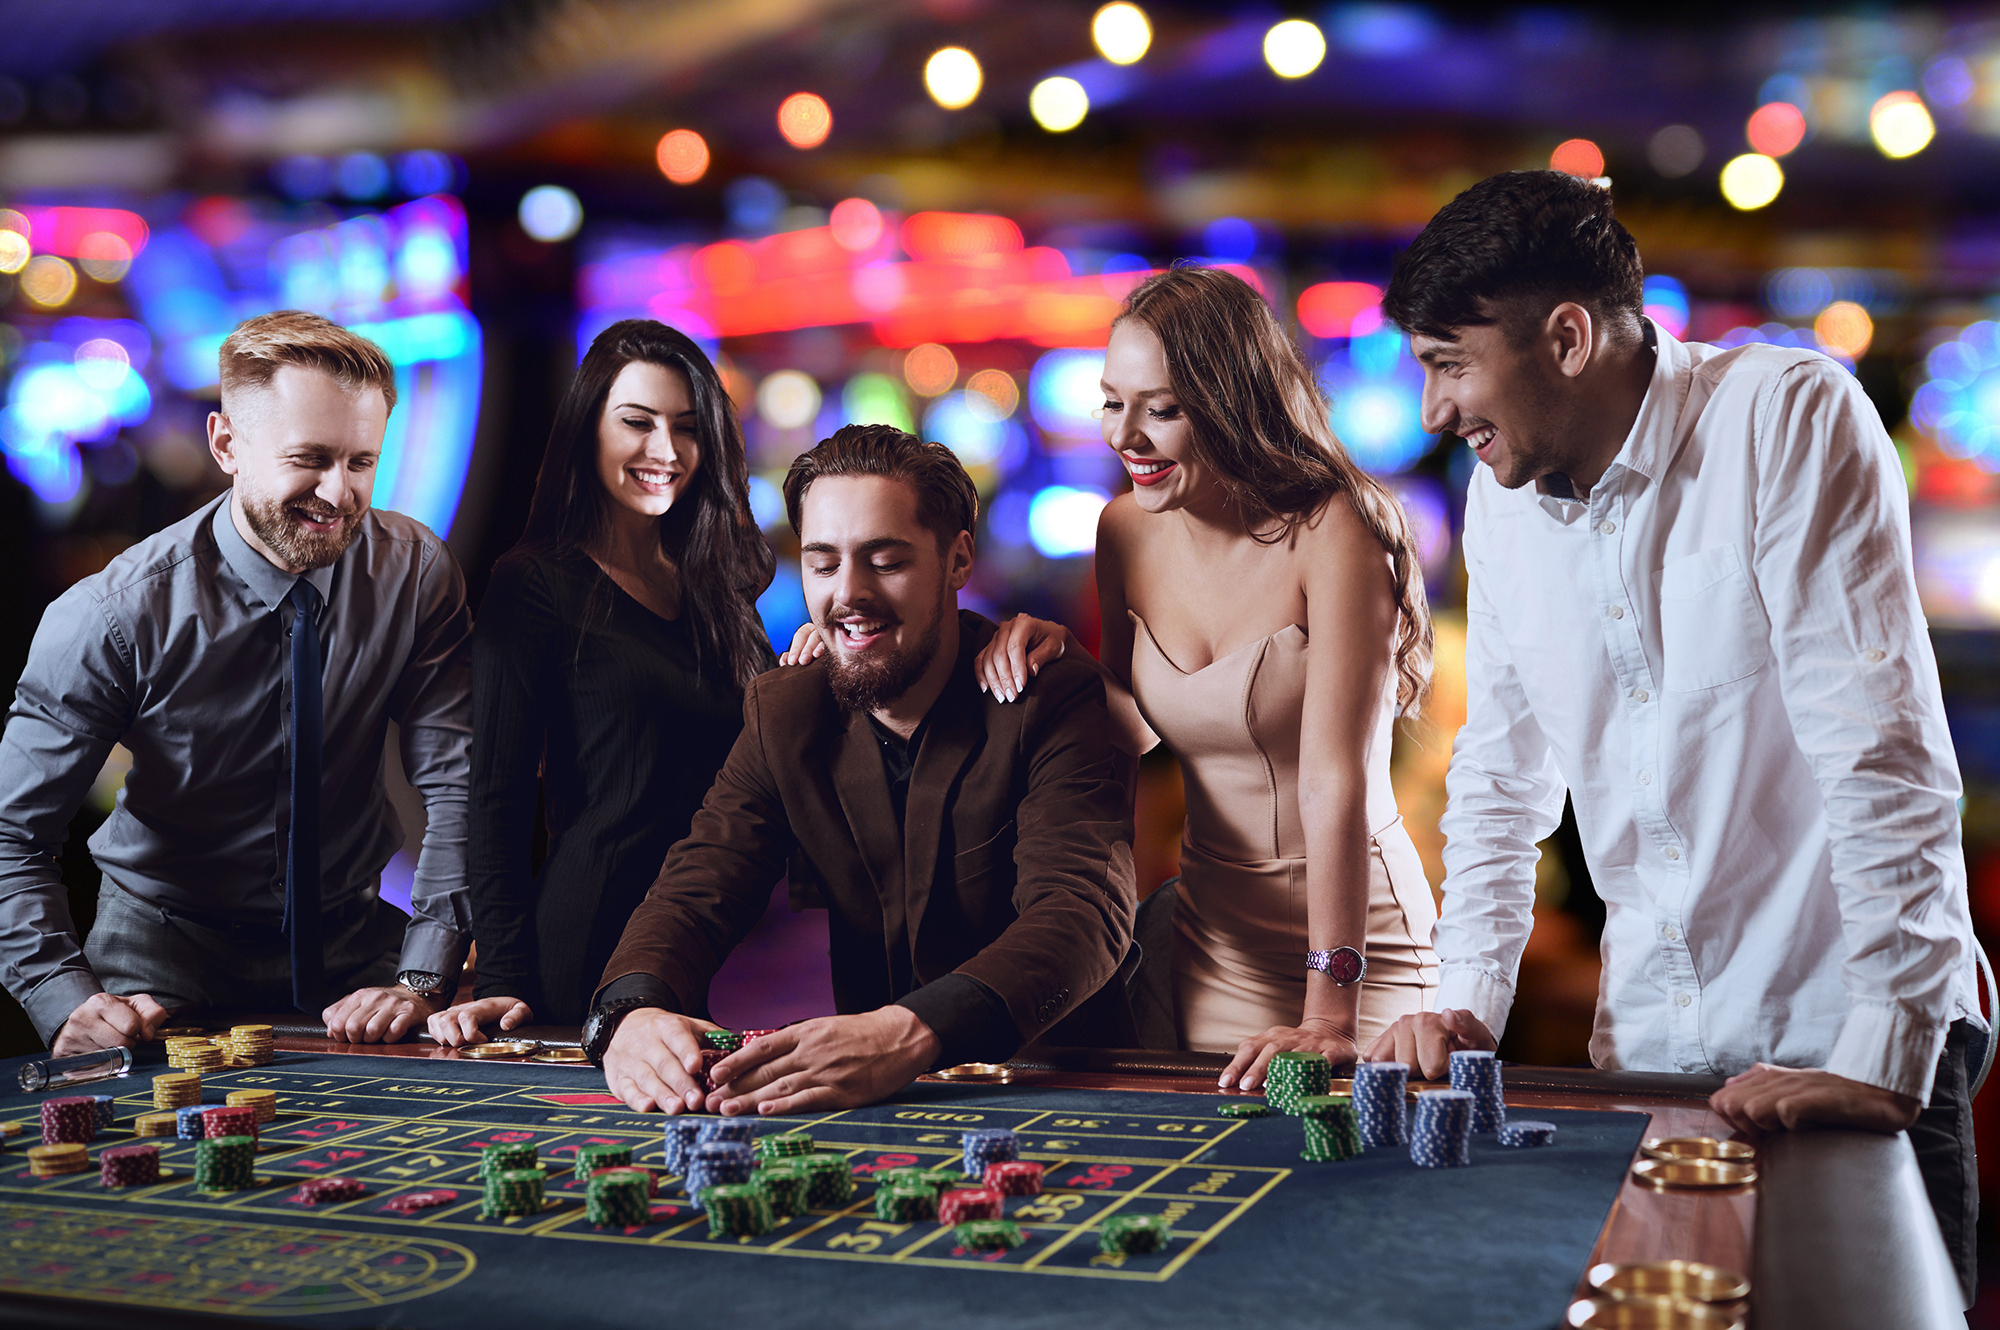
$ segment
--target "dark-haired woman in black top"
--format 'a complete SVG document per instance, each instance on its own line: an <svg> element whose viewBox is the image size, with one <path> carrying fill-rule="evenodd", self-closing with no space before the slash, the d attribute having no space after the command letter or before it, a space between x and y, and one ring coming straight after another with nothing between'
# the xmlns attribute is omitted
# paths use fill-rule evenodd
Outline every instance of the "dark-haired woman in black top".
<svg viewBox="0 0 2000 1330"><path fill-rule="evenodd" d="M431 1017L430 1033L449 1045L480 1042L482 1024L512 1029L529 1021L580 1024L627 919L657 875L668 848L682 837L741 728L742 687L774 661L753 604L774 573L774 559L750 513L743 436L719 377L695 342L658 321L629 320L611 326L593 342L559 408L523 538L497 565L475 624L469 868L477 959L476 998ZM547 855L537 872L530 849L539 796L547 829Z"/></svg>

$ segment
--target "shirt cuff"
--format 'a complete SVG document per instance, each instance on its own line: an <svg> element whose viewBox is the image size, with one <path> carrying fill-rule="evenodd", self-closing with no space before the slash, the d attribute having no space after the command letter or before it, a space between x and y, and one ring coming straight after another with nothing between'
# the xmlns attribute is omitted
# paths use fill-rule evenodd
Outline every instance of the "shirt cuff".
<svg viewBox="0 0 2000 1330"><path fill-rule="evenodd" d="M76 1008L104 989L93 973L80 969L64 969L46 978L24 997L22 1004L45 1044L52 1046L57 1033Z"/></svg>
<svg viewBox="0 0 2000 1330"><path fill-rule="evenodd" d="M1433 1010L1440 1012L1449 1009L1467 1009L1486 1026L1497 1042L1502 1037L1515 995L1514 986L1473 965L1447 965L1440 966L1440 979Z"/></svg>
<svg viewBox="0 0 2000 1330"><path fill-rule="evenodd" d="M1013 1056L1023 1042L1002 998L983 982L961 972L952 972L906 995L895 1003L911 1011L939 1038L942 1051L933 1067L946 1067L968 1062L1002 1062Z"/></svg>
<svg viewBox="0 0 2000 1330"><path fill-rule="evenodd" d="M1946 1024L1934 1022L1897 1003L1855 1000L1824 1069L1830 1073L1911 1097L1928 1105L1936 1068L1948 1032Z"/></svg>
<svg viewBox="0 0 2000 1330"><path fill-rule="evenodd" d="M456 991L470 943L467 935L449 927L420 917L412 917L406 930L397 972L414 971L442 975L448 987L448 996Z"/></svg>
<svg viewBox="0 0 2000 1330"><path fill-rule="evenodd" d="M601 987L593 997L590 1009L594 1011L612 1002L628 999L640 1000L672 1013L683 1014L678 999L666 983L655 976L644 972L634 972L619 977Z"/></svg>

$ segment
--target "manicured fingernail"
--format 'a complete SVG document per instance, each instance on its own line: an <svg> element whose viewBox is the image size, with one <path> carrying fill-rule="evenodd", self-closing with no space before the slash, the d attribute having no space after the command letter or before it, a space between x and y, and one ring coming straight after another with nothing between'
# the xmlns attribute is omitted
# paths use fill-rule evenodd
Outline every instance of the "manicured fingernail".
<svg viewBox="0 0 2000 1330"><path fill-rule="evenodd" d="M1231 1078L1226 1075L1219 1077L1217 1083L1220 1088L1228 1088L1231 1084Z"/></svg>

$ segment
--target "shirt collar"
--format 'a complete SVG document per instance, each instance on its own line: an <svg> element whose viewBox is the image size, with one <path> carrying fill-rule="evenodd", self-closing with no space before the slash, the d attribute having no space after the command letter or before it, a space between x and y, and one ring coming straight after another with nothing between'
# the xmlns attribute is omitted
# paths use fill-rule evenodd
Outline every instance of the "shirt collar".
<svg viewBox="0 0 2000 1330"><path fill-rule="evenodd" d="M225 493L211 521L211 530L224 560L249 588L252 594L269 609L275 611L286 601L299 577L279 568L249 545L235 527L231 512L232 496ZM303 576L319 593L323 604L329 601L334 574L334 565L307 571Z"/></svg>
<svg viewBox="0 0 2000 1330"><path fill-rule="evenodd" d="M1691 376L1692 358L1683 344L1649 318L1641 318L1647 343L1655 352L1655 362L1642 405L1622 446L1593 490L1603 486L1614 468L1622 468L1654 480L1670 461ZM1534 483L1542 508L1565 525L1583 515L1589 501L1583 496L1558 496L1552 493L1545 478Z"/></svg>

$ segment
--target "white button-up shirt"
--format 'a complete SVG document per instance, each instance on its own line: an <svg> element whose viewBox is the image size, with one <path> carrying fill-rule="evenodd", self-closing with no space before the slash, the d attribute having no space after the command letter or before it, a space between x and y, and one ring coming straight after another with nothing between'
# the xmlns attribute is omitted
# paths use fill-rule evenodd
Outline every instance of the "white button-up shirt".
<svg viewBox="0 0 2000 1330"><path fill-rule="evenodd" d="M1449 764L1439 1006L1468 1008L1500 1033L1532 921L1537 843L1554 830L1570 792L1594 885L1608 906L1592 1059L1603 1068L1734 1074L1756 1061L1819 1068L1926 1100L1948 1023L1978 1013L1959 814L1960 780L1913 574L1904 476L1875 410L1850 374L1819 354L1753 344L1732 350L1680 342L1657 328L1657 362L1639 415L1615 460L1583 501L1557 499L1539 484L1508 492L1481 465L1469 486L1464 541L1468 572L1468 715Z"/></svg>

